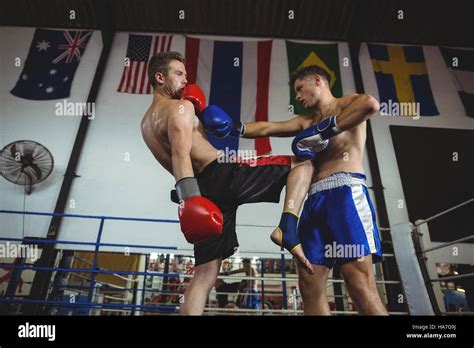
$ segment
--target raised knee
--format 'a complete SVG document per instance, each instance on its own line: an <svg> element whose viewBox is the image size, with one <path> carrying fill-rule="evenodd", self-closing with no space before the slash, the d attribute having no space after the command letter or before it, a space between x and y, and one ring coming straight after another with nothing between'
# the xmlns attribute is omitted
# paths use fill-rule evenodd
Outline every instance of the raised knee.
<svg viewBox="0 0 474 348"><path fill-rule="evenodd" d="M306 160L301 163L302 168L303 167L304 167L306 171L313 173L314 171L314 166L312 161L310 160Z"/></svg>
<svg viewBox="0 0 474 348"><path fill-rule="evenodd" d="M296 168L300 168L312 173L313 171L314 173L314 166L311 160L299 160L297 157L293 156L292 157L292 169Z"/></svg>

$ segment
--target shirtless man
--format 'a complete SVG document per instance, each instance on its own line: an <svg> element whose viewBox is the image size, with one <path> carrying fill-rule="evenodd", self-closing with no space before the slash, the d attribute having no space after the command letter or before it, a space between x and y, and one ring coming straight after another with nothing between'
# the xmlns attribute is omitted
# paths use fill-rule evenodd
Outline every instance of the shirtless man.
<svg viewBox="0 0 474 348"><path fill-rule="evenodd" d="M298 227L298 234L303 246L303 251L313 266L314 274L308 274L299 268L299 285L303 300L305 314L329 315L330 311L326 295L326 286L328 274L334 263L338 263L351 299L360 314L373 315L386 315L387 311L378 294L371 263L381 260L381 246L375 219L375 213L366 187L363 163L363 158L366 136L366 120L380 108L377 100L370 95L354 94L336 98L331 93L328 82L330 77L324 70L316 66L311 66L297 70L291 79L290 85L294 87L297 99L306 108L315 108L311 117L299 116L284 122L269 123L261 121L247 126L247 135L277 133L281 135L295 134L301 127L306 129L297 134L292 145L292 150L299 158L312 159L316 167L308 197L305 203Z"/></svg>
<svg viewBox="0 0 474 348"><path fill-rule="evenodd" d="M365 315L388 315L387 311L381 300L376 287L372 264L382 260L381 243L375 219L376 215L365 182L363 159L366 137L366 120L380 109L378 101L370 95L362 94L354 94L336 98L332 94L329 87L329 76L320 68L314 66L296 71L291 80L296 92L296 98L307 108L314 108L313 121L316 125L304 130L295 137L292 147L295 154L302 158L314 158L316 167L308 197L303 210L298 230L305 254L314 266L315 272L311 276L299 271L299 284L304 304L305 314L330 314L326 293L327 276L334 263L338 263L350 296L358 312ZM327 148L315 155L313 149L319 150L320 144L329 141Z"/></svg>
<svg viewBox="0 0 474 348"><path fill-rule="evenodd" d="M202 314L208 296L215 283L222 260L232 255L238 247L236 232L236 210L240 204L259 202L278 202L282 188L286 185L285 209L298 213L308 190L313 172L313 167L311 161L298 161L295 157L285 156L273 156L258 158L251 166L244 163L221 163L217 160L219 153L208 141L203 124L216 135L224 128L216 126L215 121L229 116L217 108L205 108L202 95L195 85L185 90L187 83L183 56L176 52L164 52L152 57L149 62L148 73L149 79L154 89L153 102L142 119L141 128L144 141L160 164L175 177L177 197L180 202L179 212L181 229L187 240L193 243L196 265L194 276L184 295L184 302L179 309L182 314ZM312 272L312 267L304 256L296 234L296 224L289 218L289 214L283 214L280 226L280 237L277 241L291 251L303 265L302 269ZM236 135L243 135L243 127Z"/></svg>
<svg viewBox="0 0 474 348"><path fill-rule="evenodd" d="M259 309L259 297L257 285L257 281L254 279L247 279L245 282L245 287L242 292L243 292L242 297L240 303L241 308ZM242 260L243 267L243 271L244 271L247 277L257 278L258 274L256 270L252 265L250 259L247 258Z"/></svg>
<svg viewBox="0 0 474 348"><path fill-rule="evenodd" d="M257 285L257 281L254 279L246 279L236 283L227 283L221 279L217 279L215 285L216 291L219 293L239 292L237 303L240 308L257 309L259 308L259 297ZM223 275L229 276L234 274L245 273L245 276L255 278L259 276L256 270L252 265L250 259L244 258L242 261L242 268L223 273ZM217 295L218 301L222 304L218 307L224 307L228 303L227 298L227 294Z"/></svg>

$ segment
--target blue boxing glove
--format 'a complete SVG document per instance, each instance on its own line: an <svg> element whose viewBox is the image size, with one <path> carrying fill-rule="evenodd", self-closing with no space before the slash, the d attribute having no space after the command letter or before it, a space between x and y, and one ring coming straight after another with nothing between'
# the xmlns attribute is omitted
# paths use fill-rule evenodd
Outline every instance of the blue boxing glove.
<svg viewBox="0 0 474 348"><path fill-rule="evenodd" d="M201 121L203 122L204 128L217 138L224 138L228 136L239 137L243 136L245 133L245 125L239 121L234 123L232 119L224 110L219 107L215 105L210 105L203 110L201 117Z"/></svg>
<svg viewBox="0 0 474 348"><path fill-rule="evenodd" d="M330 138L342 132L337 126L336 116L330 116L322 121L318 124L303 130L296 135L292 143L292 150L296 157L303 160L314 159L317 153L322 151L329 145L329 138Z"/></svg>

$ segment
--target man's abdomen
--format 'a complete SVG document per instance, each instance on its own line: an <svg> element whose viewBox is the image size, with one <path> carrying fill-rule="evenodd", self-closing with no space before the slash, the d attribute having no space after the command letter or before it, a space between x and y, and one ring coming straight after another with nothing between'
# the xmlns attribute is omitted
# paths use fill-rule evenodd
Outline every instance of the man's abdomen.
<svg viewBox="0 0 474 348"><path fill-rule="evenodd" d="M337 172L345 172L360 173L364 173L363 158L359 153L343 152L344 153L334 154L338 157L331 157L325 156L326 158L316 161L315 166L316 170L313 176L313 182L326 178L331 175Z"/></svg>

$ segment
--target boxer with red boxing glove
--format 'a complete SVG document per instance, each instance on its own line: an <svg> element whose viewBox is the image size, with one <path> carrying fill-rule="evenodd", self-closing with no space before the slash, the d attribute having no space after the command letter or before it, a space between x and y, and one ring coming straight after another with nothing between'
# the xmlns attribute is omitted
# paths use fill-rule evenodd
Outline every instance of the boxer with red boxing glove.
<svg viewBox="0 0 474 348"><path fill-rule="evenodd" d="M236 231L236 213L239 206L246 203L268 202L279 203L281 191L291 176L293 188L286 190L298 192L292 197L298 205L302 203L307 192L313 169L310 161L299 162L292 156L271 156L259 158L251 163L223 163L219 162L220 152L208 140L204 126L213 127L209 131L220 136L241 135L246 131L241 129L235 134L228 118L223 124L215 123L223 117L223 112L214 106L206 108L204 94L195 84L187 86L186 71L183 57L178 52L162 52L150 59L148 67L148 76L154 90L153 101L142 120L141 127L143 139L155 158L176 180L176 193L175 202L180 203L178 210L181 229L187 241L194 244L195 266L195 274L185 293L180 309L181 314L201 314L219 272L222 260L232 256L239 246ZM311 266L306 264L307 272L312 272Z"/></svg>

